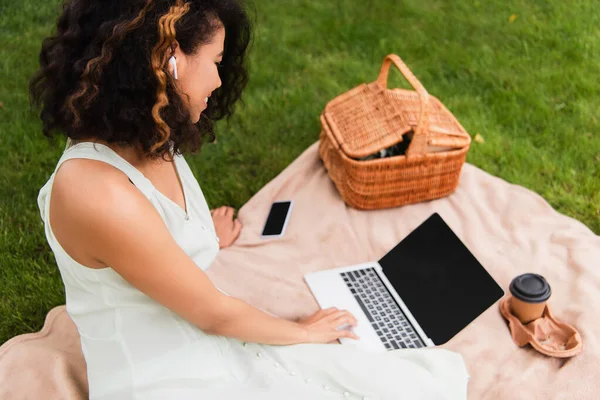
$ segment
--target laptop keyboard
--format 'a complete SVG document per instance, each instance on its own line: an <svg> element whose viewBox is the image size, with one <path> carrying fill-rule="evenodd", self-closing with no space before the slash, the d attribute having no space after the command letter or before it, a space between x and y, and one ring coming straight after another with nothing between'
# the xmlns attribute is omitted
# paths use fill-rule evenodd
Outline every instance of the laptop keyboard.
<svg viewBox="0 0 600 400"><path fill-rule="evenodd" d="M391 350L403 348L419 348L425 346L406 317L381 280L374 268L365 268L365 269L339 273L369 320L386 349Z"/></svg>

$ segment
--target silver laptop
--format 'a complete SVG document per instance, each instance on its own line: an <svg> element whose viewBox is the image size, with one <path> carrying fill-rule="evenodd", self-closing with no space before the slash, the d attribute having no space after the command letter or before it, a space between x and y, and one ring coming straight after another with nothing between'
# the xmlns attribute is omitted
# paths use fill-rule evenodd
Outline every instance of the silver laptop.
<svg viewBox="0 0 600 400"><path fill-rule="evenodd" d="M504 292L438 214L433 214L379 261L326 270L307 274L305 280L321 308L335 307L348 310L358 319L358 325L351 330L361 339L357 340L342 338L340 343L377 351L436 346L445 343L503 296Z"/></svg>

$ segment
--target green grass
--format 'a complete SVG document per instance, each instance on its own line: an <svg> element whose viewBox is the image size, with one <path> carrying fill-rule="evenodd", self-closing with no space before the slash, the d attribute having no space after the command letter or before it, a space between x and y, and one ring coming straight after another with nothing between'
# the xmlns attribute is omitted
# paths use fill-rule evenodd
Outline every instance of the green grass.
<svg viewBox="0 0 600 400"><path fill-rule="evenodd" d="M201 156L187 157L211 205L227 204L239 207L319 137L319 114L328 100L358 84L375 79L384 54L398 53L432 94L441 99L473 136L478 133L486 139L484 144L474 142L467 161L491 173L538 192L560 212L580 220L598 234L600 229L600 142L596 112L600 107L600 13L594 0L534 2L530 1L414 0L378 0L373 7L360 0L299 1L276 2L256 0L257 28L251 55L251 82L235 117L228 124L219 123L218 144L205 147ZM59 159L65 141L50 143L42 136L37 118L28 111L27 81L35 70L41 39L49 33L59 10L58 0L0 0L0 103L0 198L0 343L17 334L39 330L50 307L65 303L62 284L40 220L35 197ZM391 86L405 86L397 73L391 73Z"/></svg>

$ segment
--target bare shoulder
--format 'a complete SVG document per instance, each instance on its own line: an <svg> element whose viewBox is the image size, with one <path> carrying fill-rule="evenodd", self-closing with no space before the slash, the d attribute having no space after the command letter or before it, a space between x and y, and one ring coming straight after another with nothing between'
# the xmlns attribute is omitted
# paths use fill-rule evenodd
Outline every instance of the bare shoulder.
<svg viewBox="0 0 600 400"><path fill-rule="evenodd" d="M111 165L101 161L77 158L65 161L58 170L55 177L50 198L50 222L54 235L65 251L79 263L92 268L106 268L101 256L101 243L98 243L95 236L103 231L111 231L114 227L115 222L121 220L124 215L130 218L144 218L143 212L151 213L153 209L143 194L132 184L124 173Z"/></svg>
<svg viewBox="0 0 600 400"><path fill-rule="evenodd" d="M107 198L109 196L119 196L130 197L139 190L126 190L129 189L135 189L125 174L113 166L107 163L95 160L78 158L65 161L58 170L55 177L52 190L52 197L57 197L64 201L69 202L70 207L84 206L87 204L93 204Z"/></svg>

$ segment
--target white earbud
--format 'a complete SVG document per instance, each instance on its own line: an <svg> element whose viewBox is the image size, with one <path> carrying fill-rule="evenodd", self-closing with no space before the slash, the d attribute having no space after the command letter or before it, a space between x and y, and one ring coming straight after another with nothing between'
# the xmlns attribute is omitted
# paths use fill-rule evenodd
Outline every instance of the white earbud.
<svg viewBox="0 0 600 400"><path fill-rule="evenodd" d="M175 56L171 56L168 62L173 66L173 70L174 79L177 80L178 78L177 68L177 64Z"/></svg>

